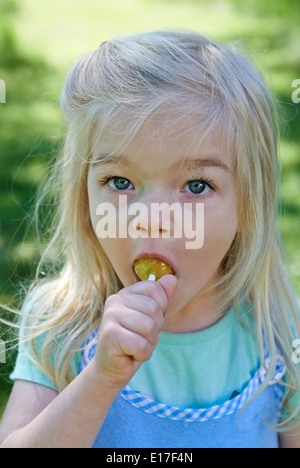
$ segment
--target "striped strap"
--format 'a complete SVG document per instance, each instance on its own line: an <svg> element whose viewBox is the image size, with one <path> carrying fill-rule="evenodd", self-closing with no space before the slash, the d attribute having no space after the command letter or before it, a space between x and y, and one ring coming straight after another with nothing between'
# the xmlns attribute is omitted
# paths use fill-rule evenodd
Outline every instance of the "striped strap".
<svg viewBox="0 0 300 468"><path fill-rule="evenodd" d="M122 398L129 402L133 406L142 410L147 413L163 418L188 422L204 422L210 420L215 420L230 415L244 407L247 402L254 394L266 379L267 373L266 369L261 366L257 371L246 387L240 394L220 405L216 405L209 408L200 409L188 408L180 408L157 402L146 396L142 396L136 392L127 385L120 394ZM274 380L280 381L286 372L286 366L284 360L277 349L277 356L276 367L273 378L268 385L274 386L274 391L278 408L278 412L282 401L284 393L283 386ZM85 343L85 347L82 353L82 358L79 367L80 373L95 354L98 330L96 330L90 336ZM269 368L270 362L266 347L264 350L266 367Z"/></svg>

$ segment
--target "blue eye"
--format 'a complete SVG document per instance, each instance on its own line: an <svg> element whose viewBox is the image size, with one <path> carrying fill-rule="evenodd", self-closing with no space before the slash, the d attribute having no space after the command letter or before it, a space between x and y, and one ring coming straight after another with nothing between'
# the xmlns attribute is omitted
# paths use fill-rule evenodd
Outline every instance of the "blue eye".
<svg viewBox="0 0 300 468"><path fill-rule="evenodd" d="M105 176L97 180L97 182L100 187L107 185L116 191L121 191L126 190L133 187L132 183L127 179L123 177L117 176ZM205 195L211 191L211 190L215 191L215 188L213 182L207 179L202 177L201 179L195 179L190 181L186 183L184 187L188 186L189 193L196 195Z"/></svg>
<svg viewBox="0 0 300 468"><path fill-rule="evenodd" d="M113 177L111 180L114 186L111 188L117 188L117 190L124 190L129 188L129 186L131 183L129 180L122 177ZM107 184L111 186L109 183Z"/></svg>
<svg viewBox="0 0 300 468"><path fill-rule="evenodd" d="M108 176L110 177L104 177L98 180L98 184L101 186L108 184L112 189L119 190L119 191L128 189L131 183L128 179L121 177L114 177Z"/></svg>
<svg viewBox="0 0 300 468"><path fill-rule="evenodd" d="M193 180L188 182L184 187L189 186L188 187L191 192L192 193L196 195L204 195L210 192L213 188L212 183L209 181L208 181L200 179L196 180Z"/></svg>

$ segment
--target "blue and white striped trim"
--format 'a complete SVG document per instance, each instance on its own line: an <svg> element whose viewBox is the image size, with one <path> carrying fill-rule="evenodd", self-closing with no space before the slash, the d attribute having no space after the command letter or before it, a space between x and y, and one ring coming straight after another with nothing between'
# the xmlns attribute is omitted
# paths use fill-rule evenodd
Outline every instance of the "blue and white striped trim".
<svg viewBox="0 0 300 468"><path fill-rule="evenodd" d="M127 385L120 395L133 406L158 417L189 422L204 422L208 420L215 420L230 415L244 407L246 403L250 398L258 389L265 379L266 375L265 369L260 368L256 373L242 393L220 405L213 406L209 408L202 409L184 408L180 408L164 404L158 403L148 398L138 394ZM283 397L283 391L281 385L272 381L269 385L274 385L277 406L279 406ZM278 360L274 378L280 380L285 372L285 366L282 360Z"/></svg>
<svg viewBox="0 0 300 468"><path fill-rule="evenodd" d="M81 360L79 364L79 373L83 370L93 357L96 351L97 339L99 329L96 329L95 331L91 333L91 334L86 341L84 345L84 348L82 352L82 356Z"/></svg>
<svg viewBox="0 0 300 468"><path fill-rule="evenodd" d="M248 400L252 397L265 380L267 373L265 369L261 366L257 371L244 390L240 394L220 405L216 405L209 408L200 409L188 408L180 408L157 402L145 396L140 395L127 385L119 395L133 406L145 412L161 418L187 422L204 422L210 420L216 420L230 415L243 408ZM278 384L275 380L280 381L286 372L286 366L282 357L278 351L277 356L276 368L273 378L269 384L273 386L277 404L279 409L283 398L284 392L282 385ZM96 347L97 330L91 334L86 342L86 346L82 354L82 358L79 367L80 373L94 355ZM265 348L265 359L266 367L268 368L270 361Z"/></svg>

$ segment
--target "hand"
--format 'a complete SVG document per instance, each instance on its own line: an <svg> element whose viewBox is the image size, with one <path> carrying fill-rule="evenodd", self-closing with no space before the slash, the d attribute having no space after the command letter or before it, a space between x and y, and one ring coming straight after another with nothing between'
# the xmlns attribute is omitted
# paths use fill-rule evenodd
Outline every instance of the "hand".
<svg viewBox="0 0 300 468"><path fill-rule="evenodd" d="M141 281L123 289L108 298L105 303L96 352L94 357L96 369L103 375L108 376L110 384L124 388L144 361L149 360L160 339L160 333L163 328L164 320L169 304L174 295L178 279L172 275L166 275L158 281Z"/></svg>

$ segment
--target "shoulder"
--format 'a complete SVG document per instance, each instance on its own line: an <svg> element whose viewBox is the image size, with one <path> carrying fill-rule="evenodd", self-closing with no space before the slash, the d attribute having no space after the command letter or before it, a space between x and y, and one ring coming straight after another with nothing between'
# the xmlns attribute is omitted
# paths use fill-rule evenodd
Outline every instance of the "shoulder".
<svg viewBox="0 0 300 468"><path fill-rule="evenodd" d="M52 333L49 321L46 316L38 316L31 307L31 303L28 299L23 305L19 331L18 352L17 357L13 371L10 375L11 381L21 380L46 386L56 391L59 389L53 377L57 366L59 353L62 347L59 336ZM78 373L79 359L78 353L74 353L70 364L72 372L75 377Z"/></svg>

